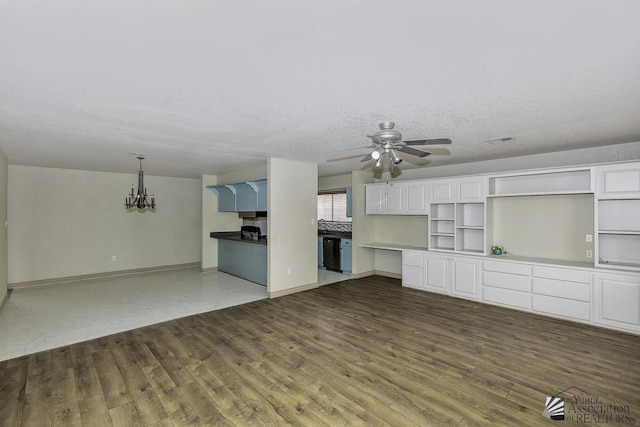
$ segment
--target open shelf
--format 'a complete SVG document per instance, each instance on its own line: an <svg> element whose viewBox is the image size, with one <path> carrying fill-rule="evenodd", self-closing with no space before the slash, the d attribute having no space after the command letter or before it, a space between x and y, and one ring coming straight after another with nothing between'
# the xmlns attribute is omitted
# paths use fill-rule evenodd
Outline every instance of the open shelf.
<svg viewBox="0 0 640 427"><path fill-rule="evenodd" d="M480 202L465 203L458 202L454 203L443 203L431 204L431 213L429 225L430 249L437 250L463 252L478 254L483 254L485 250L485 204Z"/></svg>
<svg viewBox="0 0 640 427"><path fill-rule="evenodd" d="M485 248L484 229L478 229L464 228L456 230L456 251L478 253L483 253Z"/></svg>
<svg viewBox="0 0 640 427"><path fill-rule="evenodd" d="M484 227L484 203L458 203L456 206L456 223L457 227Z"/></svg>
<svg viewBox="0 0 640 427"><path fill-rule="evenodd" d="M640 199L599 199L597 203L598 251L598 265L611 268L640 269Z"/></svg>
<svg viewBox="0 0 640 427"><path fill-rule="evenodd" d="M431 234L430 239L430 249L441 250L448 250L453 251L455 248L455 237L452 235L437 235Z"/></svg>
<svg viewBox="0 0 640 427"><path fill-rule="evenodd" d="M430 218L436 220L434 219L455 220L455 203L444 203L442 204L431 204L431 212Z"/></svg>
<svg viewBox="0 0 640 427"><path fill-rule="evenodd" d="M599 233L598 238L598 256L600 265L626 267L640 268L640 234L615 234Z"/></svg>
<svg viewBox="0 0 640 427"><path fill-rule="evenodd" d="M431 220L430 225L430 230L431 234L449 234L453 235L455 231L454 226L454 220Z"/></svg>
<svg viewBox="0 0 640 427"><path fill-rule="evenodd" d="M621 230L633 232L640 232L640 200L636 199L622 200L614 199L598 200L598 230L614 231Z"/></svg>
<svg viewBox="0 0 640 427"><path fill-rule="evenodd" d="M501 196L543 194L584 193L593 191L591 183L591 169L584 169L582 170L556 171L546 172L494 177L489 179L489 196Z"/></svg>

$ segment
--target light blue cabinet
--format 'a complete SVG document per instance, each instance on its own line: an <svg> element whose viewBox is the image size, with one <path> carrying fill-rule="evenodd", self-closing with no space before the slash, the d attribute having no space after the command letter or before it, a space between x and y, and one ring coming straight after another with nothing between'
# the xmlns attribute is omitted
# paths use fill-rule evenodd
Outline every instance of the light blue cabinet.
<svg viewBox="0 0 640 427"><path fill-rule="evenodd" d="M234 275L265 286L267 285L267 245L220 239L218 239L218 270L230 274Z"/></svg>
<svg viewBox="0 0 640 427"><path fill-rule="evenodd" d="M352 187L347 187L346 190L346 217L352 218Z"/></svg>
<svg viewBox="0 0 640 427"><path fill-rule="evenodd" d="M260 212L267 211L268 200L267 195L267 179L260 179L258 180L212 186L206 187L218 197L218 212L252 212L256 211Z"/></svg>
<svg viewBox="0 0 640 427"><path fill-rule="evenodd" d="M206 187L215 194L218 198L218 212L236 212L236 191L234 187L227 185L218 185L216 186Z"/></svg>
<svg viewBox="0 0 640 427"><path fill-rule="evenodd" d="M319 236L318 239L318 267L320 268L324 268L323 261L323 236Z"/></svg>
<svg viewBox="0 0 640 427"><path fill-rule="evenodd" d="M341 239L341 268L344 273L349 274L352 272L352 239Z"/></svg>
<svg viewBox="0 0 640 427"><path fill-rule="evenodd" d="M255 211L257 207L257 196L255 191L252 186L247 183L238 183L232 185L236 190L236 210L239 212L244 212Z"/></svg>
<svg viewBox="0 0 640 427"><path fill-rule="evenodd" d="M261 179L263 180L253 181L252 183L257 193L257 206L256 211L268 211L267 184L267 179Z"/></svg>

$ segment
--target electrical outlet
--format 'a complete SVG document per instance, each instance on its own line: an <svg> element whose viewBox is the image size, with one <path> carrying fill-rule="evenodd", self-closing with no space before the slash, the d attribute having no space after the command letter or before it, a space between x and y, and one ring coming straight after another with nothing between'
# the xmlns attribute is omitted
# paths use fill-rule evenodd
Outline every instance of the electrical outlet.
<svg viewBox="0 0 640 427"><path fill-rule="evenodd" d="M592 250L586 250L585 253L585 257L591 259L593 257L593 253Z"/></svg>
<svg viewBox="0 0 640 427"><path fill-rule="evenodd" d="M113 256L112 257L112 261L115 261L113 262L117 261L117 257L115 255Z"/></svg>
<svg viewBox="0 0 640 427"><path fill-rule="evenodd" d="M292 268L288 268L287 270L287 274L290 275L292 274Z"/></svg>
<svg viewBox="0 0 640 427"><path fill-rule="evenodd" d="M585 240L588 244L589 243L593 242L593 235L591 234L586 234L586 236Z"/></svg>

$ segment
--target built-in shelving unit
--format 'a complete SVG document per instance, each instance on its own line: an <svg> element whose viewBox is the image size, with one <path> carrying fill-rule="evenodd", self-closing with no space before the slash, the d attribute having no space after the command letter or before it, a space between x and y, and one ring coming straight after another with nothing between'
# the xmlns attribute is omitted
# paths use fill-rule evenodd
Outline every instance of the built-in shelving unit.
<svg viewBox="0 0 640 427"><path fill-rule="evenodd" d="M628 164L606 165L597 168L598 178L596 205L597 224L596 265L600 267L639 270L640 266L640 164L635 163Z"/></svg>
<svg viewBox="0 0 640 427"><path fill-rule="evenodd" d="M430 225L429 229L430 239L430 249L483 254L485 250L485 203L438 203L431 205Z"/></svg>
<svg viewBox="0 0 640 427"><path fill-rule="evenodd" d="M456 203L456 250L462 252L479 253L483 253L485 249L485 203Z"/></svg>
<svg viewBox="0 0 640 427"><path fill-rule="evenodd" d="M598 207L598 263L602 266L625 268L640 268L640 199L603 199L597 201Z"/></svg>
<svg viewBox="0 0 640 427"><path fill-rule="evenodd" d="M431 204L429 233L430 235L430 248L442 250L455 250L455 203L439 203L437 204Z"/></svg>

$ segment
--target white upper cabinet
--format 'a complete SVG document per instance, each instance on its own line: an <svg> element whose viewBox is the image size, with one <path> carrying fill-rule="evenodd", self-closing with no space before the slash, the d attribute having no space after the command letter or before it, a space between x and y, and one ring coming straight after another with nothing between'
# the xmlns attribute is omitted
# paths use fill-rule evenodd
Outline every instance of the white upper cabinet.
<svg viewBox="0 0 640 427"><path fill-rule="evenodd" d="M455 180L451 179L447 179L445 180L434 180L430 182L430 199L429 199L431 203L439 203L454 202L457 198Z"/></svg>
<svg viewBox="0 0 640 427"><path fill-rule="evenodd" d="M406 209L407 204L406 185L403 183L387 183L386 186L386 214L406 214Z"/></svg>
<svg viewBox="0 0 640 427"><path fill-rule="evenodd" d="M596 169L598 174L597 195L598 199L610 198L621 199L640 198L640 163L632 163L630 164L624 164L600 166Z"/></svg>
<svg viewBox="0 0 640 427"><path fill-rule="evenodd" d="M406 210L407 214L424 215L428 215L428 183L425 181L406 182L407 203Z"/></svg>
<svg viewBox="0 0 640 427"><path fill-rule="evenodd" d="M436 203L459 202L485 202L487 177L483 177L456 178L432 180L429 182L430 186L430 203Z"/></svg>
<svg viewBox="0 0 640 427"><path fill-rule="evenodd" d="M415 215L428 215L428 188L427 181L405 181L403 182L380 183L366 184L366 214Z"/></svg>
<svg viewBox="0 0 640 427"><path fill-rule="evenodd" d="M382 214L386 213L386 183L376 183L374 184L366 184L365 188L366 202L366 214Z"/></svg>
<svg viewBox="0 0 640 427"><path fill-rule="evenodd" d="M456 183L458 199L459 202L484 202L486 195L487 177L473 177L475 178L458 179Z"/></svg>

